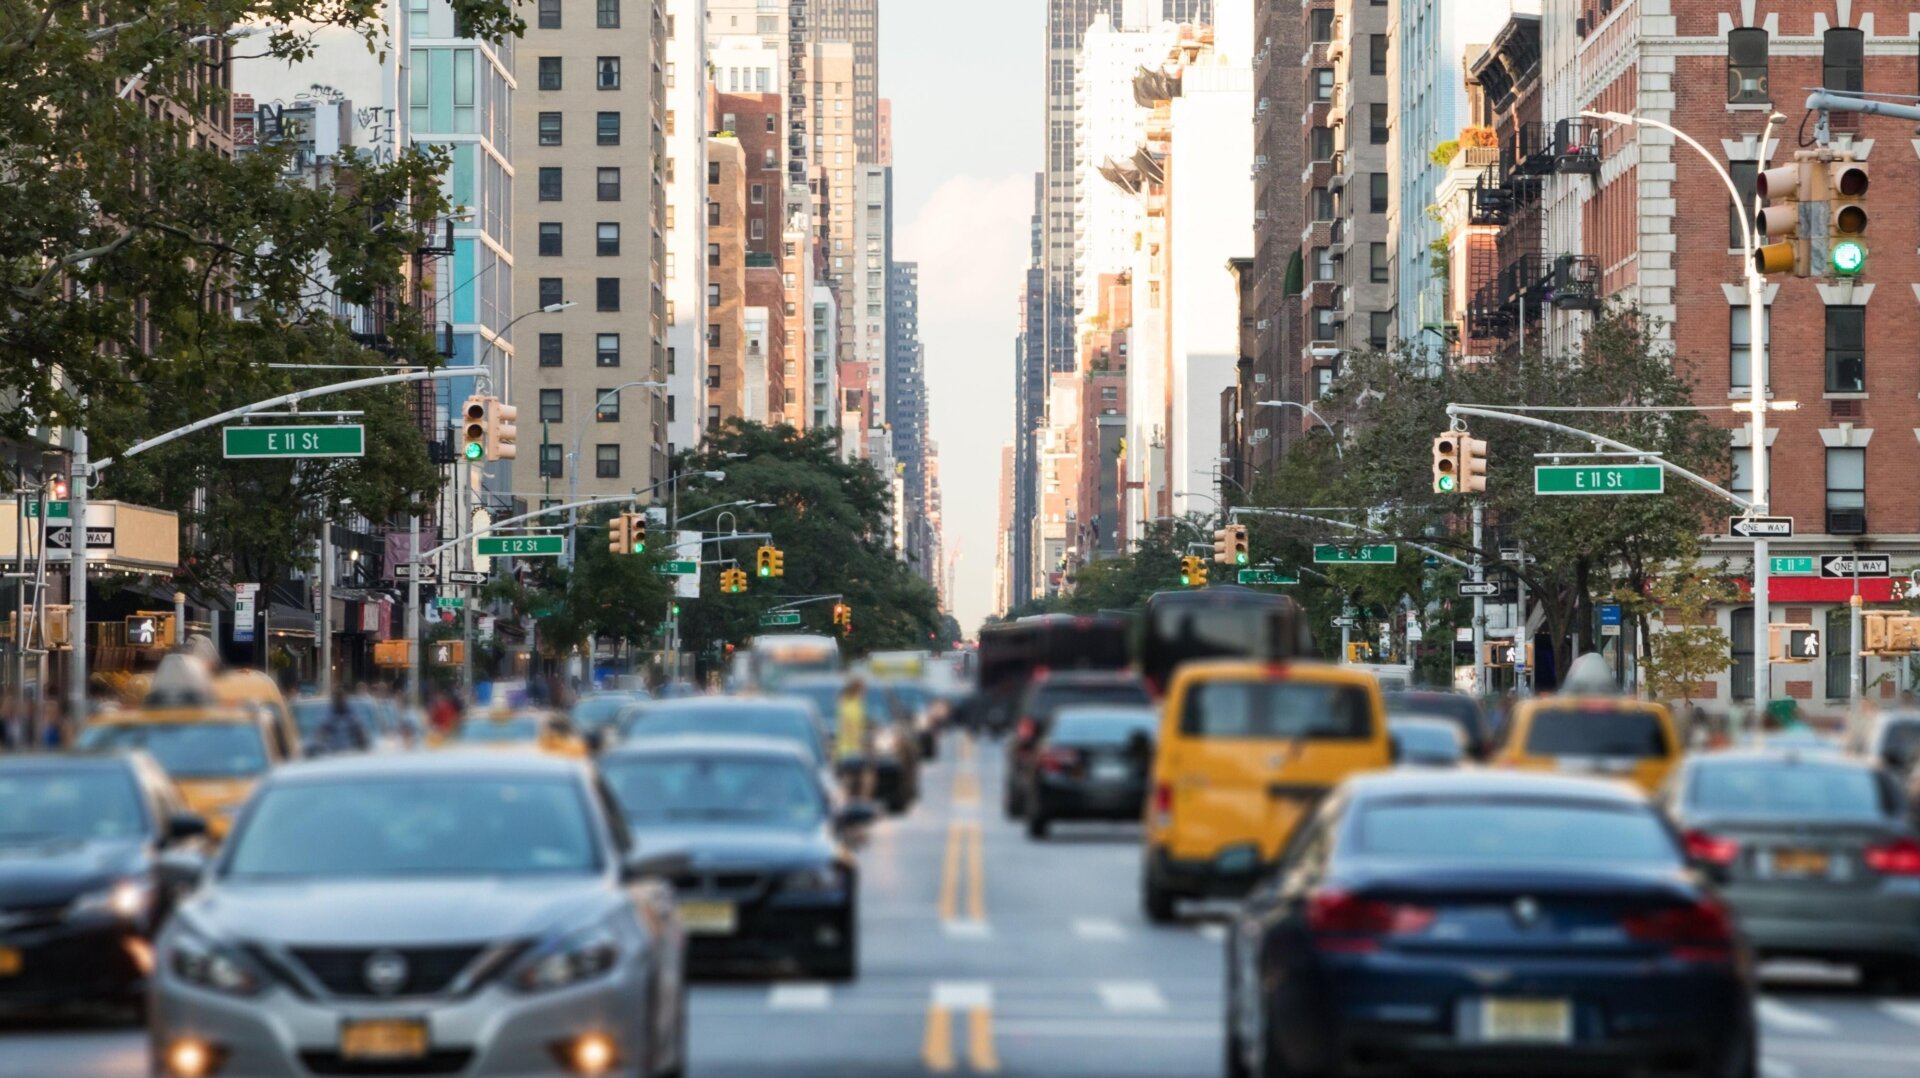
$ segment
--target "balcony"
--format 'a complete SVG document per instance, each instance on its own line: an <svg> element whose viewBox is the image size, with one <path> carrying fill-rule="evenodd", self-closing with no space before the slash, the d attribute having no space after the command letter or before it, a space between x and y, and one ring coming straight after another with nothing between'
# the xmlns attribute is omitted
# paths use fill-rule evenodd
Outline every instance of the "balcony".
<svg viewBox="0 0 1920 1078"><path fill-rule="evenodd" d="M1592 256L1562 255L1553 260L1551 271L1542 281L1542 301L1561 309L1594 311L1600 308L1600 270L1597 258Z"/></svg>
<svg viewBox="0 0 1920 1078"><path fill-rule="evenodd" d="M1503 226L1508 223L1514 206L1514 193L1505 176L1503 166L1497 162L1484 169L1469 193L1469 219L1471 224L1482 226Z"/></svg>
<svg viewBox="0 0 1920 1078"><path fill-rule="evenodd" d="M1560 119L1556 122L1552 147L1554 163L1553 169L1556 173L1597 176L1599 171L1599 132L1594 124L1584 119Z"/></svg>

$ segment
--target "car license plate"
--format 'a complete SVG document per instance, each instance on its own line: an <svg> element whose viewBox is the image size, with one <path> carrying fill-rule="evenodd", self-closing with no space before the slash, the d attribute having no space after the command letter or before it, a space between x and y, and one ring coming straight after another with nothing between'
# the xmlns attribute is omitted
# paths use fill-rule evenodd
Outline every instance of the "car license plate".
<svg viewBox="0 0 1920 1078"><path fill-rule="evenodd" d="M681 902L679 910L683 925L688 933L698 935L731 935L737 930L737 908L733 902L703 901Z"/></svg>
<svg viewBox="0 0 1920 1078"><path fill-rule="evenodd" d="M0 947L0 976L7 977L16 976L21 973L23 965L23 954L19 949L10 947Z"/></svg>
<svg viewBox="0 0 1920 1078"><path fill-rule="evenodd" d="M1092 780L1112 782L1125 780L1128 775L1128 767L1123 761L1097 761L1091 769L1091 776Z"/></svg>
<svg viewBox="0 0 1920 1078"><path fill-rule="evenodd" d="M1488 998L1483 1000L1480 1012L1480 1039L1489 1042L1571 1043L1572 1038L1572 1010L1570 1002L1564 999L1536 999Z"/></svg>
<svg viewBox="0 0 1920 1078"><path fill-rule="evenodd" d="M427 1054L429 1041L427 1022L423 1019L348 1019L342 1021L340 1029L340 1054L346 1060L396 1060L421 1058Z"/></svg>
<svg viewBox="0 0 1920 1078"><path fill-rule="evenodd" d="M1825 876L1829 873L1830 861L1829 855L1825 851L1781 848L1771 851L1771 864L1774 874L1782 876Z"/></svg>

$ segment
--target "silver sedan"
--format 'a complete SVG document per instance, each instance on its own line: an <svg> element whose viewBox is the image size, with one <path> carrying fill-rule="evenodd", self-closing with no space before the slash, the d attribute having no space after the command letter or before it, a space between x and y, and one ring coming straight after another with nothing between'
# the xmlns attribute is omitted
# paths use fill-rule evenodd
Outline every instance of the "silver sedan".
<svg viewBox="0 0 1920 1078"><path fill-rule="evenodd" d="M677 1076L685 1072L684 936L660 867L632 860L624 825L586 769L574 762L538 756L446 753L328 760L280 769L255 795L215 864L174 864L177 873L201 871L198 891L178 909L158 944L150 1013L155 1072L180 1078L220 1075L392 1074Z"/></svg>

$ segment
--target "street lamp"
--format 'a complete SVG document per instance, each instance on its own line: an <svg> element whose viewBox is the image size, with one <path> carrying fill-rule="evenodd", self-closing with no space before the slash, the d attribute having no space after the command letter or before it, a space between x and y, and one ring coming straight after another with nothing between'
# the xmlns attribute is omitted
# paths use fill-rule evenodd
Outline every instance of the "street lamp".
<svg viewBox="0 0 1920 1078"><path fill-rule="evenodd" d="M1662 130L1694 149L1722 180L1732 199L1745 241L1745 274L1748 294L1750 339L1760 342L1750 379L1749 430L1749 457L1752 482L1750 515L1766 515L1770 499L1766 444L1765 400L1769 392L1770 359L1766 321L1765 277L1758 266L1754 215L1757 206L1742 206L1740 190L1718 158L1693 138L1666 122L1615 111L1601 112L1581 111L1583 117L1624 125L1643 125ZM1768 574L1770 567L1767 537L1753 536L1752 594L1753 602L1755 728L1771 693L1771 675L1768 648L1769 597ZM1786 118L1776 111L1768 116L1755 152L1757 170L1766 170L1771 131Z"/></svg>
<svg viewBox="0 0 1920 1078"><path fill-rule="evenodd" d="M1258 402L1256 407L1295 407L1301 409L1306 415L1315 420L1328 431L1332 437L1337 459L1344 461L1344 455L1338 431L1316 410L1310 405L1300 402L1288 400L1271 400Z"/></svg>
<svg viewBox="0 0 1920 1078"><path fill-rule="evenodd" d="M237 39L267 32L269 28L260 26L233 27L220 33L196 35L187 39L185 44L194 45L219 40ZM125 100L130 98L158 62L157 59L147 63L126 84L116 96L120 99Z"/></svg>

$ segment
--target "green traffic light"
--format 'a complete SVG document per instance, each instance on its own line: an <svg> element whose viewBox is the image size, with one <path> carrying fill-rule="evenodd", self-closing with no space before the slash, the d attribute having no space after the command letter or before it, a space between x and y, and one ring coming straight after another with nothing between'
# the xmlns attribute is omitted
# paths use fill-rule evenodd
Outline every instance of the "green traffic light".
<svg viewBox="0 0 1920 1078"><path fill-rule="evenodd" d="M1249 560L1247 553L1243 552L1236 552L1235 557L1235 564L1245 566Z"/></svg>
<svg viewBox="0 0 1920 1078"><path fill-rule="evenodd" d="M1442 492L1452 492L1455 488L1456 481L1454 476L1450 475L1443 475L1438 478L1437 483L1438 489Z"/></svg>
<svg viewBox="0 0 1920 1078"><path fill-rule="evenodd" d="M483 456L484 450L482 445L477 442L468 442L464 448L464 454L466 458L471 461L479 460Z"/></svg>
<svg viewBox="0 0 1920 1078"><path fill-rule="evenodd" d="M1856 241L1848 240L1835 244L1830 254L1830 261L1833 268L1839 274L1849 276L1857 274L1863 269L1866 258L1866 251L1863 245Z"/></svg>
<svg viewBox="0 0 1920 1078"><path fill-rule="evenodd" d="M759 575L764 578L772 575L769 566L761 565L758 570Z"/></svg>
<svg viewBox="0 0 1920 1078"><path fill-rule="evenodd" d="M645 541L635 541L632 548L632 552L637 554L645 552L646 546Z"/></svg>

